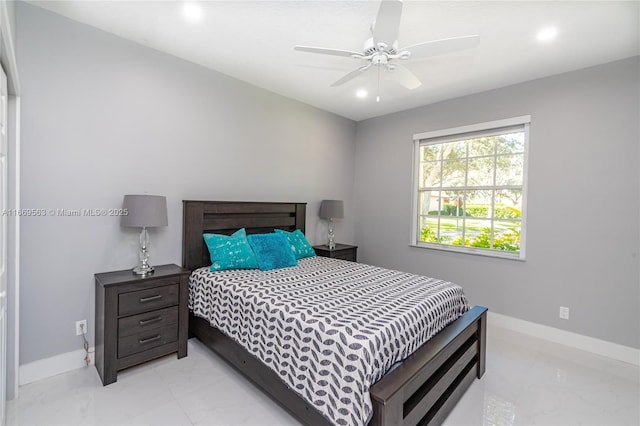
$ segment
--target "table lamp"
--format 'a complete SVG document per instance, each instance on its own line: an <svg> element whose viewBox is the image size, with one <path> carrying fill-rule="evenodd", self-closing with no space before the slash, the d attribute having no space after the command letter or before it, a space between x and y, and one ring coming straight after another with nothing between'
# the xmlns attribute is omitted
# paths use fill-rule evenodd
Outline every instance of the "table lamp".
<svg viewBox="0 0 640 426"><path fill-rule="evenodd" d="M324 200L321 202L320 213L320 217L323 219L327 219L329 227L328 232L328 237L329 241L328 245L330 251L335 249L335 244L333 228L333 219L339 218L340 219L344 217L344 204L342 200Z"/></svg>
<svg viewBox="0 0 640 426"><path fill-rule="evenodd" d="M123 210L128 214L121 216L121 226L142 228L139 239L140 243L140 264L133 269L134 274L145 275L153 272L153 268L148 264L149 256L148 248L149 240L147 228L151 227L168 226L166 197L153 195L124 195Z"/></svg>

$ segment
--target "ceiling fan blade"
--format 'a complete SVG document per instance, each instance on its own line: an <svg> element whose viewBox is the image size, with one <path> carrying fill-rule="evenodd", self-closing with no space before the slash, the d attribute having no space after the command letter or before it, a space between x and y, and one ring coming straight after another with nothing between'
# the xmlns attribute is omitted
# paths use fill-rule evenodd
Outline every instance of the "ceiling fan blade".
<svg viewBox="0 0 640 426"><path fill-rule="evenodd" d="M298 45L294 47L295 50L313 53L329 55L337 56L350 57L356 56L357 57L361 57L363 53L357 52L337 49L316 47L308 46L302 46Z"/></svg>
<svg viewBox="0 0 640 426"><path fill-rule="evenodd" d="M395 63L394 65L395 67L391 73L394 74L395 78L400 84L408 89L412 90L417 88L422 85L421 81L417 78L415 74L405 67L399 64Z"/></svg>
<svg viewBox="0 0 640 426"><path fill-rule="evenodd" d="M341 85L353 79L359 75L363 72L367 70L371 67L371 63L360 67L350 72L332 84L331 83L331 87L336 87Z"/></svg>
<svg viewBox="0 0 640 426"><path fill-rule="evenodd" d="M399 50L399 52L407 51L411 52L411 59L420 58L449 53L457 51L476 47L479 43L480 39L479 35L471 35L425 42L411 45Z"/></svg>
<svg viewBox="0 0 640 426"><path fill-rule="evenodd" d="M402 0L382 0L378 12L376 19L372 27L373 38L376 45L381 42L385 43L389 46L391 46L397 41L403 5Z"/></svg>

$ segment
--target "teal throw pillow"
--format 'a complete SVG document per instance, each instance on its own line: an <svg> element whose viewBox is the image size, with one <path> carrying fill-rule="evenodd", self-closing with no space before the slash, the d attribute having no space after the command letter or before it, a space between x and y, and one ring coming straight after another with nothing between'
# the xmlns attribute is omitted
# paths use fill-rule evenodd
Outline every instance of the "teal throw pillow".
<svg viewBox="0 0 640 426"><path fill-rule="evenodd" d="M296 230L292 232L284 231L286 230L275 229L275 232L281 234L285 235L297 260L304 258L311 257L315 257L316 253L300 229L296 229Z"/></svg>
<svg viewBox="0 0 640 426"><path fill-rule="evenodd" d="M280 234L273 233L271 234L257 234L251 235L247 238L256 258L259 268L264 271L286 267L296 266L297 262L294 254L286 237Z"/></svg>
<svg viewBox="0 0 640 426"><path fill-rule="evenodd" d="M209 251L211 260L210 272L233 269L255 269L259 267L255 256L247 240L246 231L242 228L230 236L218 234L202 234Z"/></svg>

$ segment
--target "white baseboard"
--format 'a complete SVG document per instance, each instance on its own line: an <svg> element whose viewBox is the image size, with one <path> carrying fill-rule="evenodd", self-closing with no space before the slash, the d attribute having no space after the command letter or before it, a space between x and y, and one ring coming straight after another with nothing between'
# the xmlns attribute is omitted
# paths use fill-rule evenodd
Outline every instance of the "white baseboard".
<svg viewBox="0 0 640 426"><path fill-rule="evenodd" d="M19 368L19 385L24 385L87 366L84 360L85 355L85 351L82 349L61 354L22 365ZM89 350L89 355L91 359L90 365L94 365L94 356L95 350L92 346Z"/></svg>
<svg viewBox="0 0 640 426"><path fill-rule="evenodd" d="M488 325L493 326L500 327L571 347L635 365L640 367L640 349L638 349L590 337L548 326L543 325L488 311Z"/></svg>

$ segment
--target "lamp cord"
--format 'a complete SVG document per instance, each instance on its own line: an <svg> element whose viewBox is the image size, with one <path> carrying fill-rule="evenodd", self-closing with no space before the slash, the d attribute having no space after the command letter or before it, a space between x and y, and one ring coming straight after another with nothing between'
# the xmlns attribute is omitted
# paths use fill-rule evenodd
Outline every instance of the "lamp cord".
<svg viewBox="0 0 640 426"><path fill-rule="evenodd" d="M86 338L86 332L82 326L82 330L83 346L85 351L85 355L84 360L86 364L86 366L90 366L91 359L89 355L89 344Z"/></svg>

